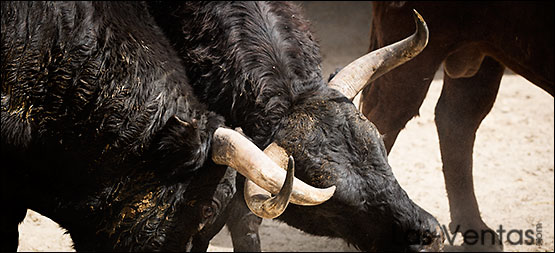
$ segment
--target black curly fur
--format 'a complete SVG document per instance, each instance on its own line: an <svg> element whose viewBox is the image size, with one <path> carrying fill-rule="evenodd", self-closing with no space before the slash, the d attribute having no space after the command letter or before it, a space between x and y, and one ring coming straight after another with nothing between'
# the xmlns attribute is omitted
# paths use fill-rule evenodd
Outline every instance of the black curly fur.
<svg viewBox="0 0 555 253"><path fill-rule="evenodd" d="M293 4L284 9L281 3L241 2L158 3L149 2L150 8L158 22L171 39L182 59L196 94L211 109L226 117L227 122L232 126L241 126L244 132L258 144L264 147L279 127L281 120L287 115L291 105L301 98L324 86L319 68L320 60L318 48L312 39L305 22L300 15L294 16ZM183 33L180 26L187 30Z"/></svg>
<svg viewBox="0 0 555 253"><path fill-rule="evenodd" d="M218 203L217 209L225 207L232 196L221 192L235 192L234 174L224 167L209 163L211 138L215 130L225 124L222 117L207 110L195 97L188 83L181 61L142 3L112 2L2 2L1 35L1 118L2 202L14 210L2 217L3 235L8 242L2 248L13 252L17 246L17 226L29 208L46 215L68 230L78 250L186 250L188 240L217 214L198 216L199 211ZM195 184L201 184L194 195Z"/></svg>

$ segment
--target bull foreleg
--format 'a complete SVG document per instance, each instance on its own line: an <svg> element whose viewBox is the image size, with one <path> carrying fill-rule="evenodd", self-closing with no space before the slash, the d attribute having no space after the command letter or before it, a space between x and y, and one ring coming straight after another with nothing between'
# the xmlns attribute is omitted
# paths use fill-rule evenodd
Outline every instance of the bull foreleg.
<svg viewBox="0 0 555 253"><path fill-rule="evenodd" d="M481 231L490 231L490 233L483 233L485 238L480 238L474 246L485 246L480 249L501 250L503 246L496 235L493 239L491 231L481 219L473 187L472 168L472 157L475 134L481 122L491 109L495 100L503 73L504 67L491 58L486 57L482 63L480 69L473 77L467 78L452 79L445 73L443 90L435 109L435 119L438 132L443 165L443 170L450 207L451 219L450 229L453 233L458 226L458 231L463 233L471 229L475 231L481 236Z"/></svg>
<svg viewBox="0 0 555 253"><path fill-rule="evenodd" d="M244 178L238 176L237 192L232 200L229 207L230 211L229 217L226 224L231 234L233 247L235 252L261 252L260 240L258 232L262 219L251 212L245 202L243 195L243 190Z"/></svg>
<svg viewBox="0 0 555 253"><path fill-rule="evenodd" d="M2 252L15 252L18 248L19 234L18 229L19 225L24 219L26 215L27 209L24 198L22 193L27 190L28 185L24 184L25 180L22 171L27 171L23 168L21 160L16 158L19 150L12 147L3 142L7 140L5 133L11 129L15 132L17 128L7 128L11 125L6 124L14 121L7 120L3 110L2 119L2 141L0 162L2 160L2 175L0 176L1 190L1 202L3 206L3 212L1 216L2 243ZM21 134L24 137L28 137L28 135ZM18 136L16 132L13 136ZM24 140L31 140L29 138Z"/></svg>
<svg viewBox="0 0 555 253"><path fill-rule="evenodd" d="M205 230L203 230L198 234L194 236L190 250L192 252L206 252L209 246L210 240L224 227L225 223L228 218L227 212L218 217L214 224L209 227Z"/></svg>
<svg viewBox="0 0 555 253"><path fill-rule="evenodd" d="M18 229L19 224L23 221L26 215L27 209L23 207L16 204L5 209L5 212L2 216L2 236L3 240L2 245L2 252L16 252L18 247L19 234ZM10 203L8 202L3 202L4 203Z"/></svg>

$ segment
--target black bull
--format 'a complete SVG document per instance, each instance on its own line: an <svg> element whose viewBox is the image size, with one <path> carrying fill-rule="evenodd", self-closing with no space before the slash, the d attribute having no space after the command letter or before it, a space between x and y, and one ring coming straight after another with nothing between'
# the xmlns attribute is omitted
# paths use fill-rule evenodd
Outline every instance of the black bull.
<svg viewBox="0 0 555 253"><path fill-rule="evenodd" d="M372 124L361 116L351 102L340 93L327 87L321 78L319 53L306 24L293 5L278 3L206 3L163 7L176 12L163 21L157 5L151 6L158 23L154 22L143 4L117 3L10 3L2 2L2 202L11 204L2 219L3 235L9 248L17 245L17 227L28 207L48 216L68 230L78 250L187 250L192 237L202 237L202 227L209 229L235 192L232 171L209 161L210 140L215 130L223 125L223 119L211 111L224 115L230 126L240 126L261 148L273 141L285 148L297 160L297 176L317 187L337 186L336 194L325 204L312 207L291 206L280 218L291 225L313 234L342 238L364 250L438 248L442 241L437 221L411 201L393 177L381 138ZM187 72L195 91L210 112L192 96L183 67ZM172 31L168 21L181 23L181 34ZM170 37L182 61L178 59L164 35ZM165 29L165 35L156 28L157 23Z"/></svg>
<svg viewBox="0 0 555 253"><path fill-rule="evenodd" d="M186 81L185 73L169 44L141 4L98 2L3 2L1 25L1 61L2 101L1 122L2 200L3 206L2 225L3 251L15 251L18 243L18 223L22 221L28 208L35 210L58 223L69 232L77 250L183 250L190 237L213 219L217 206L225 206L235 191L235 174L224 166L214 165L208 158L212 133L225 122L222 117L206 110L196 99ZM213 197L224 202L213 202Z"/></svg>
<svg viewBox="0 0 555 253"><path fill-rule="evenodd" d="M195 93L210 109L224 116L231 127L239 127L262 148L274 141L296 159L298 177L312 185L319 187L337 186L336 194L324 204L311 207L290 205L278 219L311 234L340 238L363 250L398 250L432 248L438 250L442 242L442 236L436 220L411 201L395 180L388 163L381 137L373 125L362 117L350 100L334 89L330 89L322 78L319 48L297 6L291 3L275 2L174 3L168 4L149 2L151 12L170 40L183 61ZM230 229L235 250L260 250L257 231L261 220L249 214L241 195L237 194L230 208L227 223ZM207 249L207 239L199 241L198 250ZM242 180L238 180L238 190L243 187ZM209 238L220 229L207 233Z"/></svg>

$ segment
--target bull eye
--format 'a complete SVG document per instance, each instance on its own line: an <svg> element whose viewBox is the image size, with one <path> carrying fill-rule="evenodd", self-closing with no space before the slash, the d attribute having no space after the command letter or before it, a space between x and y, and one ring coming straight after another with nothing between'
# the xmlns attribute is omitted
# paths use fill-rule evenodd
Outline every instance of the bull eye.
<svg viewBox="0 0 555 253"><path fill-rule="evenodd" d="M204 219L205 219L209 218L213 216L215 212L215 208L213 206L209 205L204 205L202 208L202 215Z"/></svg>

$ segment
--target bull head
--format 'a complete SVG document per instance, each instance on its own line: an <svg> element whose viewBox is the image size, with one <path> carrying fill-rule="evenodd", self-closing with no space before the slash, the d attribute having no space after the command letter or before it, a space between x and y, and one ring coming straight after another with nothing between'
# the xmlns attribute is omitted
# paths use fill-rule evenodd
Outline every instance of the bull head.
<svg viewBox="0 0 555 253"><path fill-rule="evenodd" d="M293 4L281 2L248 2L212 3L177 4L171 7L151 5L152 11L179 51L196 93L212 110L222 115L231 126L240 126L257 146L264 147L273 142L282 148L275 152L268 149L264 152L282 154L272 160L272 170L280 171L280 179L266 187L269 193L257 188L264 182L245 183L247 198L252 211L263 217L273 217L279 214L272 206L283 208L282 204L265 204L284 197L271 198L271 194L278 195L285 175L290 156L294 158L296 176L308 184L323 189L336 186L333 196L323 203L314 200L314 206L289 205L279 218L288 224L311 234L342 238L363 250L386 250L439 249L443 243L437 220L413 203L397 182L387 161L387 156L380 133L357 109L351 100L363 86L382 74L415 56L423 49L427 42L428 31L421 17L417 13L417 32L407 39L362 57L347 67L327 86L321 77L319 48L308 30L307 24ZM296 203L295 192L294 188L290 202ZM229 155L215 162L230 161ZM238 145L230 150L238 150L244 145ZM246 170L244 175L250 178L250 170Z"/></svg>
<svg viewBox="0 0 555 253"><path fill-rule="evenodd" d="M329 83L329 89L296 105L274 137L274 141L264 152L283 168L291 167L288 157L294 157L298 166L305 169L299 172L299 177L312 185L323 188L335 185L337 189L334 196L316 209L308 209L293 205L280 218L289 224L310 233L326 235L334 234L364 250L430 250L437 251L443 249L443 234L436 219L409 199L395 179L387 160L387 154L380 134L372 123L367 120L350 101L368 84L383 74L418 55L427 46L428 36L428 29L422 17L415 11L416 32L408 38L370 53L354 61L337 74ZM265 210L264 205L251 203L252 195L267 196L261 199L270 199L270 195L255 184L246 180L245 189L247 204L253 212L262 217L269 213L280 215L270 210ZM306 227L307 223L321 224L316 227ZM317 231L323 227L329 227L329 231ZM270 193L277 194L277 188ZM303 213L307 213L301 218L297 217ZM342 215L338 215L338 210L342 210Z"/></svg>

